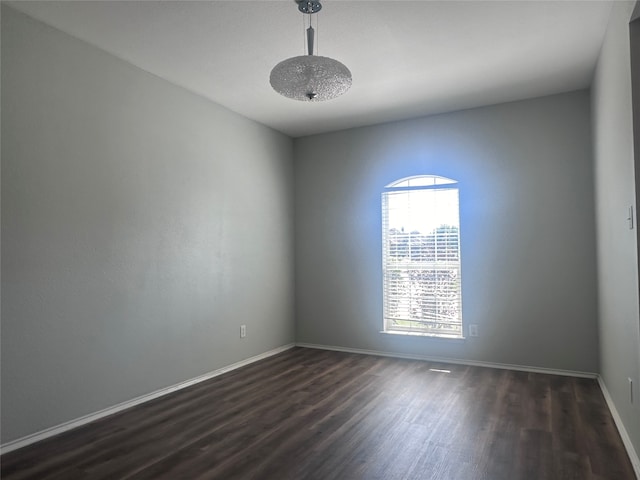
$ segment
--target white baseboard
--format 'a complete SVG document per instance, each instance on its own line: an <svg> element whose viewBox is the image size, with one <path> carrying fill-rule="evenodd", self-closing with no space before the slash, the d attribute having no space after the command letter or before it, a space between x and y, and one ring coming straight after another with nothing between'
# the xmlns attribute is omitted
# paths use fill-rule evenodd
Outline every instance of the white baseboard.
<svg viewBox="0 0 640 480"><path fill-rule="evenodd" d="M49 428L6 443L0 446L0 454L4 454L56 435L132 407L193 385L210 379L220 375L293 348L296 344L289 344L266 352L218 369L183 382L170 386L113 406Z"/></svg>
<svg viewBox="0 0 640 480"><path fill-rule="evenodd" d="M539 373L594 379L598 378L598 373L552 369L549 368L497 363L471 360L408 354L391 352L350 348L302 343L295 343L299 347L329 350L360 354L372 355L406 359L429 361L433 362L485 367L492 368Z"/></svg>
<svg viewBox="0 0 640 480"><path fill-rule="evenodd" d="M636 452L626 429L618 412L611 396L608 391L604 382L601 376L597 376L598 383L611 413L617 428L632 464L637 478L640 480L640 459L637 452Z"/></svg>

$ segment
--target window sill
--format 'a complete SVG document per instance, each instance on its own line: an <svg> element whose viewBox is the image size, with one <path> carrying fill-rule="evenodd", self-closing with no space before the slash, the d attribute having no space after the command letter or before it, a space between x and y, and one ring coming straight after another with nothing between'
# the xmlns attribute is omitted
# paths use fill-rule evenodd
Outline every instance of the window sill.
<svg viewBox="0 0 640 480"><path fill-rule="evenodd" d="M399 336L420 337L434 339L438 340L453 341L465 341L467 337L461 336L446 335L442 335L427 333L414 332L392 331L379 331L379 333L384 335Z"/></svg>

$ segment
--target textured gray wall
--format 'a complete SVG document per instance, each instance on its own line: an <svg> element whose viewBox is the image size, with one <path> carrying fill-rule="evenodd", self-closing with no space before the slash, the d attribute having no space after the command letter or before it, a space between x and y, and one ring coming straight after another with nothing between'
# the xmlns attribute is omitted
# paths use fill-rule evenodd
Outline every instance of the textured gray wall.
<svg viewBox="0 0 640 480"><path fill-rule="evenodd" d="M298 342L373 350L593 372L598 372L598 353L594 209L589 92L579 92L310 137L295 140L296 325ZM415 174L434 174L457 179L460 183L464 323L478 323L480 336L462 341L381 334L382 308L380 192L391 181Z"/></svg>
<svg viewBox="0 0 640 480"><path fill-rule="evenodd" d="M640 329L636 232L627 226L628 206L635 204L635 184L634 179L631 74L628 24L633 6L633 2L614 2L606 37L596 71L593 91L594 121L594 137L600 314L600 331L601 375L621 417L637 452L640 452ZM635 403L630 402L628 378L633 378Z"/></svg>
<svg viewBox="0 0 640 480"><path fill-rule="evenodd" d="M3 6L2 27L2 443L194 377L293 341L293 189L292 140ZM248 338L239 339L239 324L247 324Z"/></svg>

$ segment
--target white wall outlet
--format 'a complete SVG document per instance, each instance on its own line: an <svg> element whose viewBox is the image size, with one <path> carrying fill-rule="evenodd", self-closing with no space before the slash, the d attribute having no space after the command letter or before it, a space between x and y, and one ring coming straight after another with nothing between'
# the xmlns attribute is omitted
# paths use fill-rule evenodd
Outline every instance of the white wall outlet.
<svg viewBox="0 0 640 480"><path fill-rule="evenodd" d="M241 325L240 328L240 338L245 338L247 334L246 329L246 325Z"/></svg>
<svg viewBox="0 0 640 480"><path fill-rule="evenodd" d="M470 338L471 337L477 337L479 336L478 331L478 325L476 324L470 324L468 328Z"/></svg>

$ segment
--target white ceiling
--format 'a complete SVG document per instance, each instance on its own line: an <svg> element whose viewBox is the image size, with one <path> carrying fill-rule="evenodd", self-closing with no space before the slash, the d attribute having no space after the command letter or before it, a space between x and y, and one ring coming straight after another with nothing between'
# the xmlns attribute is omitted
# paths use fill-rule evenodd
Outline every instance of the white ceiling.
<svg viewBox="0 0 640 480"><path fill-rule="evenodd" d="M342 61L353 73L353 87L345 95L331 101L312 103L293 101L274 92L269 85L269 70L283 59L304 54L303 17L293 0L230 1L50 1L10 2L14 8L103 49L135 65L293 137L569 91L589 87L611 8L611 1L454 1L403 1L325 0L318 18L318 53Z"/></svg>

